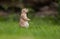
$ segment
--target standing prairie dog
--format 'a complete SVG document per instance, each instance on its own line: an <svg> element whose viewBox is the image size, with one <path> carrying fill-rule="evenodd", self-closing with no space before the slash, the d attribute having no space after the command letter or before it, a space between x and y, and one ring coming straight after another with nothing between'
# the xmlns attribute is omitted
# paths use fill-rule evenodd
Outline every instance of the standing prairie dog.
<svg viewBox="0 0 60 39"><path fill-rule="evenodd" d="M20 19L20 23L18 24L22 27L24 27L28 28L29 26L28 20L29 21L30 20L27 16L28 9L24 8L23 10L22 8Z"/></svg>

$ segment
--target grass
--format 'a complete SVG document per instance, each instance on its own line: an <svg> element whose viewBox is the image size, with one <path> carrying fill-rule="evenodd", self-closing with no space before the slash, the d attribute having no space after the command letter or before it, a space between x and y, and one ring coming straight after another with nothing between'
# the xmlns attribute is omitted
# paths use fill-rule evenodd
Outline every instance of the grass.
<svg viewBox="0 0 60 39"><path fill-rule="evenodd" d="M55 24L50 20L49 20L38 18L34 17L36 18L30 19L32 20L28 23L30 23L30 27L28 29L24 28L20 28L18 22L16 21L12 21L12 20L0 22L0 39L60 39L60 25L56 24Z"/></svg>

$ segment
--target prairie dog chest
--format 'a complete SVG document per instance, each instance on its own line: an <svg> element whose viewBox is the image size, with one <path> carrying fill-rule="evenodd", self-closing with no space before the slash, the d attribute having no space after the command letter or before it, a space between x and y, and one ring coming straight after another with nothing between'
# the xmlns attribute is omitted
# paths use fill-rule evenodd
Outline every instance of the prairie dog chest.
<svg viewBox="0 0 60 39"><path fill-rule="evenodd" d="M21 14L21 18L27 18L27 14Z"/></svg>
<svg viewBox="0 0 60 39"><path fill-rule="evenodd" d="M24 17L27 18L27 14L24 14Z"/></svg>
<svg viewBox="0 0 60 39"><path fill-rule="evenodd" d="M22 21L26 22L27 20L27 14L21 14L20 21Z"/></svg>

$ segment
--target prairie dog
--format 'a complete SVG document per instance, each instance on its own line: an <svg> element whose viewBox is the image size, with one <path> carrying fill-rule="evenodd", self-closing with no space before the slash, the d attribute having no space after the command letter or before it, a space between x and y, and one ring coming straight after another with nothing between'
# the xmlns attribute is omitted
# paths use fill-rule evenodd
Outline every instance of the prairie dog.
<svg viewBox="0 0 60 39"><path fill-rule="evenodd" d="M24 27L28 28L29 26L28 20L29 21L30 20L27 16L28 9L24 8L23 10L22 8L20 19L20 23L18 24L22 27Z"/></svg>

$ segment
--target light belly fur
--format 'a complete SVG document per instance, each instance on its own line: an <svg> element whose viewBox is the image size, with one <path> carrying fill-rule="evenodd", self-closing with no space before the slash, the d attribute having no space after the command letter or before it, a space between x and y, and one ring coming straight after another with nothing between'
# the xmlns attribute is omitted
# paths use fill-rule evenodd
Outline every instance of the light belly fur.
<svg viewBox="0 0 60 39"><path fill-rule="evenodd" d="M28 21L20 20L20 26L23 27L29 27L29 25Z"/></svg>

